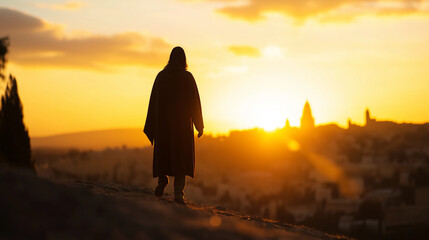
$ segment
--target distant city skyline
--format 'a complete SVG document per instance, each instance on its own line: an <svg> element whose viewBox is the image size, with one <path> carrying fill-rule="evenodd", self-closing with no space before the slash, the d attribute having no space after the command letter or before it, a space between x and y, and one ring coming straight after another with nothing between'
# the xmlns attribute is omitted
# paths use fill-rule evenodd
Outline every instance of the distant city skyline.
<svg viewBox="0 0 429 240"><path fill-rule="evenodd" d="M189 69L193 74L199 87L207 133L222 134L234 129L247 129L257 127L271 130L283 127L287 118L291 126L300 126L303 102L309 100L316 125L334 123L346 128L348 119L359 125L366 121L361 112L369 107L376 118L402 122L421 123L429 121L429 104L427 83L429 55L429 1L414 1L411 8L408 1L400 0L387 3L381 1L368 4L343 0L330 4L322 2L315 5L305 1L289 1L283 4L276 0L271 6L264 1L252 0L243 5L226 1L179 1L175 0L143 1L121 1L105 0L102 5L96 0L73 1L40 0L36 2L28 0L18 1L0 0L0 36L10 36L10 49L6 73L12 73L17 79L24 108L24 119L31 136L43 136L72 132L121 128L138 128L144 125L150 91L156 75L166 64L169 53L174 46L183 46L187 55Z"/></svg>

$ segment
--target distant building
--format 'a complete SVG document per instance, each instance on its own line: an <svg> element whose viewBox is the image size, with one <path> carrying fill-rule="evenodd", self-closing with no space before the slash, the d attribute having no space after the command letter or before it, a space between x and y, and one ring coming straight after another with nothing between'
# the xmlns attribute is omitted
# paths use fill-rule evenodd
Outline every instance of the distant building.
<svg viewBox="0 0 429 240"><path fill-rule="evenodd" d="M286 119L285 127L283 127L287 129L291 128L290 124L289 119Z"/></svg>
<svg viewBox="0 0 429 240"><path fill-rule="evenodd" d="M304 106L303 113L301 120L301 129L305 129L303 130L309 129L313 129L315 125L314 123L314 119L312 115L311 109L308 101L307 100Z"/></svg>
<svg viewBox="0 0 429 240"><path fill-rule="evenodd" d="M416 205L420 206L424 206L429 207L429 187L419 187L415 189L415 201Z"/></svg>
<svg viewBox="0 0 429 240"><path fill-rule="evenodd" d="M348 122L348 129L360 129L361 126L358 125L353 123L349 117Z"/></svg>
<svg viewBox="0 0 429 240"><path fill-rule="evenodd" d="M389 236L394 236L400 234L403 236L409 235L411 229L414 236L419 235L424 237L419 239L426 238L425 234L427 233L427 226L429 226L429 219L427 215L429 211L429 206L413 206L402 205L402 206L389 207L385 211L383 222L383 231L384 235Z"/></svg>
<svg viewBox="0 0 429 240"><path fill-rule="evenodd" d="M373 119L371 118L369 109L367 107L366 111L365 118L366 119L365 126L368 126L373 124L376 123L376 119L375 118Z"/></svg>
<svg viewBox="0 0 429 240"><path fill-rule="evenodd" d="M369 109L366 109L365 118L365 128L370 131L372 135L377 136L381 136L386 139L389 140L393 137L394 131L399 127L397 126L401 126L401 128L409 126L415 126L411 124L402 123L398 123L391 121L385 121L387 120L380 121L375 118L371 118L370 112Z"/></svg>

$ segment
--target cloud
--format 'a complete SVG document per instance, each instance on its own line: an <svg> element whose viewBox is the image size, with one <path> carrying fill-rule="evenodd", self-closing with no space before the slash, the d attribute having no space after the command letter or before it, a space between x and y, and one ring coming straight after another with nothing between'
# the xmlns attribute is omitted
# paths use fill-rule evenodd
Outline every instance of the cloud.
<svg viewBox="0 0 429 240"><path fill-rule="evenodd" d="M348 21L359 16L366 15L374 15L378 16L393 15L428 14L427 6L429 2L428 0L249 0L244 2L240 0L205 0L208 2L220 2L224 5L216 11L228 16L249 21L255 21L265 19L267 13L276 13L291 17L299 21L304 21L311 18L316 18L322 21L340 21L344 20Z"/></svg>
<svg viewBox="0 0 429 240"><path fill-rule="evenodd" d="M242 46L231 46L227 49L231 52L235 54L240 56L257 57L261 56L259 49L250 46L246 46L240 45Z"/></svg>
<svg viewBox="0 0 429 240"><path fill-rule="evenodd" d="M149 36L144 36L138 33L122 33L109 36L103 35L87 35L83 37L70 37L66 35L63 29L57 26L46 23L40 19L15 10L4 8L0 8L0 36L9 36L11 41L9 60L17 64L33 66L55 66L104 70L116 66L141 66L158 67L165 64L172 46L161 38Z"/></svg>
<svg viewBox="0 0 429 240"><path fill-rule="evenodd" d="M46 8L56 10L78 10L87 5L87 3L79 1L71 1L61 4L51 4L37 3L33 4L37 7L42 8Z"/></svg>

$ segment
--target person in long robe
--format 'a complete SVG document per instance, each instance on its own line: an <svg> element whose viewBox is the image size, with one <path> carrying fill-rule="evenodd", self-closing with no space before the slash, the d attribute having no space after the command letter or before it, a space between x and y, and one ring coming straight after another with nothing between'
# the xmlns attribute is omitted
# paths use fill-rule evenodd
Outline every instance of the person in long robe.
<svg viewBox="0 0 429 240"><path fill-rule="evenodd" d="M185 51L180 47L175 47L172 51L168 62L164 69L158 73L153 86L150 98L147 116L144 128L144 132L154 147L153 158L153 178L158 177L158 185L155 190L155 196L161 197L168 182L168 176L174 176L174 196L176 202L185 203L184 194L185 180L186 176L195 177L195 156L194 125L198 132L198 137L202 137L204 128L200 99L198 89L193 75L187 71L187 65Z"/></svg>

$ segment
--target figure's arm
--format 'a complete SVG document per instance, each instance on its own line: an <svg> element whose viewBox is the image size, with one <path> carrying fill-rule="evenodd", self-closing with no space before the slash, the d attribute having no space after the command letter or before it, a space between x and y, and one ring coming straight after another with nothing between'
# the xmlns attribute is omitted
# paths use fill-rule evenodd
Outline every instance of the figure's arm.
<svg viewBox="0 0 429 240"><path fill-rule="evenodd" d="M198 137L200 137L203 135L204 127L202 112L201 103L198 89L194 78L190 72L191 84L191 114L192 120L198 132Z"/></svg>
<svg viewBox="0 0 429 240"><path fill-rule="evenodd" d="M157 98L157 83L156 78L151 92L151 93L146 120L144 128L144 132L150 141L152 146L153 145L155 136L156 126L156 118Z"/></svg>

